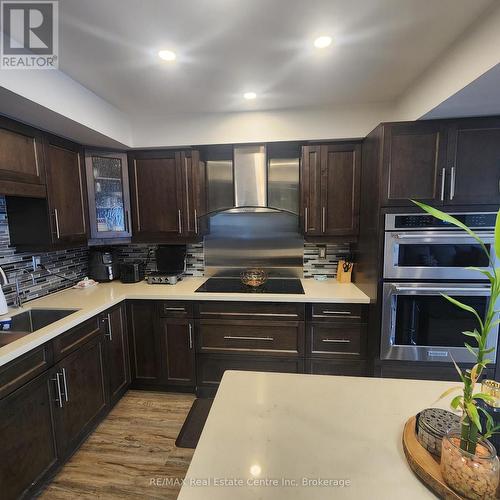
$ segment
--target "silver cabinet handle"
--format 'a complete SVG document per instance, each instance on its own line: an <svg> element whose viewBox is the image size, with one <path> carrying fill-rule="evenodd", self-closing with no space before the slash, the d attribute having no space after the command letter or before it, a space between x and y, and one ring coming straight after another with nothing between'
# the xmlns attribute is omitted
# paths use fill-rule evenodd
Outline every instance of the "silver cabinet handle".
<svg viewBox="0 0 500 500"><path fill-rule="evenodd" d="M193 349L193 344L192 329L192 325L193 324L189 323L189 349Z"/></svg>
<svg viewBox="0 0 500 500"><path fill-rule="evenodd" d="M58 210L56 209L54 209L54 216L56 228L56 233L57 239L60 239L60 232L58 216Z"/></svg>
<svg viewBox="0 0 500 500"><path fill-rule="evenodd" d="M195 234L198 234L198 224L197 209L194 209L194 218Z"/></svg>
<svg viewBox="0 0 500 500"><path fill-rule="evenodd" d="M125 217L125 230L128 234L130 232L130 228L129 213L126 209L124 213Z"/></svg>
<svg viewBox="0 0 500 500"><path fill-rule="evenodd" d="M112 327L110 314L108 313L103 319L103 321L105 321L107 325L106 329L105 336L110 341L112 341Z"/></svg>
<svg viewBox="0 0 500 500"><path fill-rule="evenodd" d="M452 166L451 170L450 189L450 200L453 200L455 196L455 192L456 174L456 168Z"/></svg>
<svg viewBox="0 0 500 500"><path fill-rule="evenodd" d="M294 313L263 313L247 312L249 313L243 312L202 312L201 314L205 316L207 315L228 316L248 316L271 317L291 317L295 318L299 316Z"/></svg>
<svg viewBox="0 0 500 500"><path fill-rule="evenodd" d="M63 406L62 393L61 389L60 376L59 372L55 373L56 377L52 379L56 383L57 395L58 396L55 400L60 408L64 407Z"/></svg>
<svg viewBox="0 0 500 500"><path fill-rule="evenodd" d="M444 201L445 191L445 186L446 172L446 168L442 168L441 190L440 200L443 201Z"/></svg>
<svg viewBox="0 0 500 500"><path fill-rule="evenodd" d="M67 381L66 376L66 372L65 368L62 368L62 376L63 380L64 392L65 401L67 402L69 401L68 392Z"/></svg>
<svg viewBox="0 0 500 500"><path fill-rule="evenodd" d="M263 337L243 336L224 336L224 339L229 340L248 340L267 341L274 341L274 337Z"/></svg>
<svg viewBox="0 0 500 500"><path fill-rule="evenodd" d="M322 232L325 233L326 231L326 207L323 206L322 209Z"/></svg>
<svg viewBox="0 0 500 500"><path fill-rule="evenodd" d="M321 314L325 314L342 315L351 315L353 314L349 311L335 311L325 310L321 312L323 313Z"/></svg>
<svg viewBox="0 0 500 500"><path fill-rule="evenodd" d="M178 213L178 233L181 234L182 232L182 220L181 211L179 208Z"/></svg>
<svg viewBox="0 0 500 500"><path fill-rule="evenodd" d="M322 339L322 342L327 343L333 343L346 344L351 342L350 340L344 339Z"/></svg>
<svg viewBox="0 0 500 500"><path fill-rule="evenodd" d="M304 212L304 217L305 221L304 228L304 232L307 233L308 231L308 207L305 207Z"/></svg>
<svg viewBox="0 0 500 500"><path fill-rule="evenodd" d="M183 307L171 307L165 306L164 309L164 311L180 311L184 312L185 310L185 308Z"/></svg>

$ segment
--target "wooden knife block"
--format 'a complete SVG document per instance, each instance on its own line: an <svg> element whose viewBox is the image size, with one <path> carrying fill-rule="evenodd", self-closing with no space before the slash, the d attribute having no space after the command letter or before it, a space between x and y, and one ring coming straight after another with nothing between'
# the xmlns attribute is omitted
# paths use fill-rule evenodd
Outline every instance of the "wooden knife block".
<svg viewBox="0 0 500 500"><path fill-rule="evenodd" d="M349 271L344 271L344 265L345 261L343 260L339 260L338 262L337 277L337 281L340 283L351 283L351 278L353 265L351 264Z"/></svg>

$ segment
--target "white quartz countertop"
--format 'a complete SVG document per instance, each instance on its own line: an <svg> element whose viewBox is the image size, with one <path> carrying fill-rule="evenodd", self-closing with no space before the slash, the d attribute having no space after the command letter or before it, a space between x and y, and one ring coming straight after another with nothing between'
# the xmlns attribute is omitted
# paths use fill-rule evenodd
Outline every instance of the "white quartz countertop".
<svg viewBox="0 0 500 500"><path fill-rule="evenodd" d="M67 289L29 302L21 309L11 309L8 314L0 316L0 319L17 314L25 310L39 308L78 309L78 311L50 325L25 336L5 346L0 348L0 366L33 349L114 305L126 299L175 300L205 300L271 302L369 303L369 298L353 284L341 284L332 279L321 282L311 279L302 280L305 294L262 294L228 293L195 293L195 291L207 278L188 277L174 285L149 285L145 282L126 284L116 281L109 283L102 283L94 287L85 289Z"/></svg>
<svg viewBox="0 0 500 500"><path fill-rule="evenodd" d="M401 439L405 421L423 409L432 406L441 393L457 383L371 378L226 371L218 391L180 493L179 500L232 500L236 499L309 500L340 498L361 500L390 499L405 500L435 498L410 470L404 455ZM328 481L329 485L318 486L318 481Z"/></svg>

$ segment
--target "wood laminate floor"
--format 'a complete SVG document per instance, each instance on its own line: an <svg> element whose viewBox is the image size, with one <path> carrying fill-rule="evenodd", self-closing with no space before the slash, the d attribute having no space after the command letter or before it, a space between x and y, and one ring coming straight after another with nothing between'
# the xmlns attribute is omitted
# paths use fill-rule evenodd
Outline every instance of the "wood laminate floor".
<svg viewBox="0 0 500 500"><path fill-rule="evenodd" d="M181 479L185 476L194 450L175 448L175 441L195 397L191 395L140 391L129 391L125 395L41 494L40 499L51 500L83 498L94 499L176 499L181 486L167 484L164 478ZM161 478L160 486L152 485L152 479Z"/></svg>

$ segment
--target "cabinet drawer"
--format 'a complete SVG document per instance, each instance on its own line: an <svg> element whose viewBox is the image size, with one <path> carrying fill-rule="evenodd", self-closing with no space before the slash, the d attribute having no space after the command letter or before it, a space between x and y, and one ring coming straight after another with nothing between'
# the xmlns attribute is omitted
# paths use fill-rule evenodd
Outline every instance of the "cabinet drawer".
<svg viewBox="0 0 500 500"><path fill-rule="evenodd" d="M309 340L308 345L310 349L310 354L315 355L343 355L356 356L360 357L365 352L364 345L366 340L365 327L361 325L352 325L346 324L340 325L336 325L320 323L312 323L309 327Z"/></svg>
<svg viewBox="0 0 500 500"><path fill-rule="evenodd" d="M265 372L298 373L303 373L304 365L303 359L299 358L294 359L284 358L266 358L250 356L210 355L201 355L197 357L197 386L217 386L226 370L258 371Z"/></svg>
<svg viewBox="0 0 500 500"><path fill-rule="evenodd" d="M242 320L238 321L204 320L200 320L198 328L198 344L200 352L242 352L255 351L264 354L304 355L304 322L268 321L262 321L257 324L253 321Z"/></svg>
<svg viewBox="0 0 500 500"><path fill-rule="evenodd" d="M362 304L312 304L312 321L340 321L344 322L349 321L360 323L365 323L366 321L367 308Z"/></svg>
<svg viewBox="0 0 500 500"><path fill-rule="evenodd" d="M53 357L51 344L47 344L37 348L5 365L0 368L0 398L4 397L31 380L51 366Z"/></svg>
<svg viewBox="0 0 500 500"><path fill-rule="evenodd" d="M54 360L58 361L77 349L93 338L101 333L100 322L97 316L66 332L57 337L53 340Z"/></svg>
<svg viewBox="0 0 500 500"><path fill-rule="evenodd" d="M193 304L189 302L179 301L165 301L159 303L159 311L160 317L185 318L193 318Z"/></svg>
<svg viewBox="0 0 500 500"><path fill-rule="evenodd" d="M298 320L302 321L304 318L304 305L292 303L266 303L244 302L199 302L198 307L197 316L202 319L218 319L259 320L276 320L285 321Z"/></svg>
<svg viewBox="0 0 500 500"><path fill-rule="evenodd" d="M350 376L367 376L368 374L367 361L361 361L338 359L310 358L306 360L306 373L321 375Z"/></svg>

